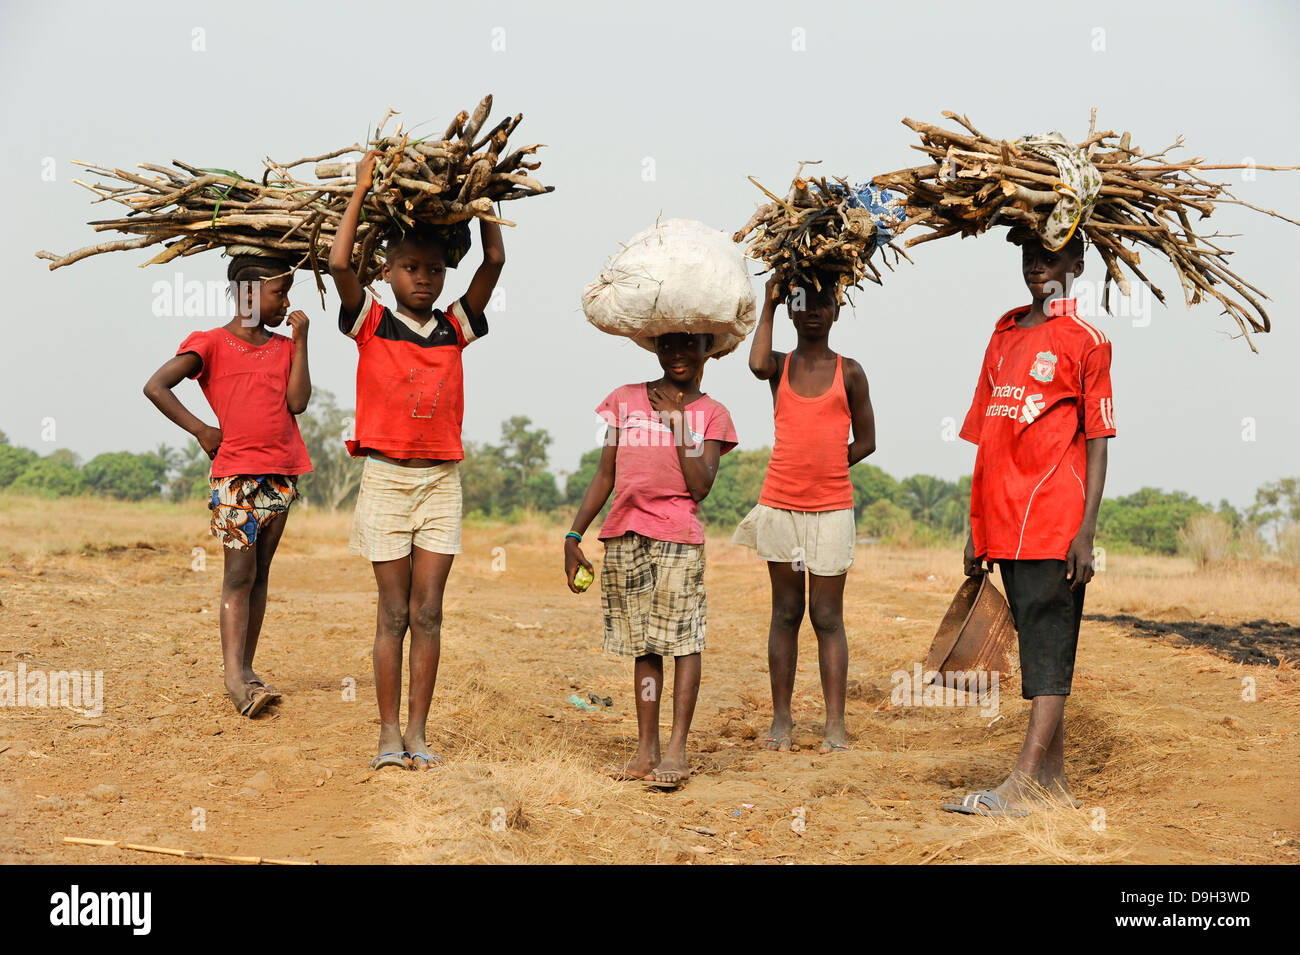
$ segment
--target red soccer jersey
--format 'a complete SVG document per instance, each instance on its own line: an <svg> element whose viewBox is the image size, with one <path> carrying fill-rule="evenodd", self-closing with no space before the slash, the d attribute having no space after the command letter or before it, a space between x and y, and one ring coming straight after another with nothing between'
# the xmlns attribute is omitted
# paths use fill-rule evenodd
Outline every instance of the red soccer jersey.
<svg viewBox="0 0 1300 955"><path fill-rule="evenodd" d="M192 353L198 356L202 366L194 376L213 410L223 439L210 469L213 477L244 475L300 475L313 469L296 421L287 406L287 390L293 354L292 340L274 332L261 347L241 340L222 327L190 334L177 350L177 354Z"/></svg>
<svg viewBox="0 0 1300 955"><path fill-rule="evenodd" d="M472 311L462 297L446 313L435 309L431 320L423 325L380 304L367 289L358 315L340 310L340 330L356 341L359 352L357 372L355 438L345 443L353 457L373 451L398 459L415 458L461 460L464 456L461 440L464 403L461 351L470 343L488 332L485 317Z"/></svg>
<svg viewBox="0 0 1300 955"><path fill-rule="evenodd" d="M1014 309L999 320L986 351L975 395L960 436L978 445L971 494L971 528L976 555L990 559L1065 559L1085 512L1086 439L1115 436L1110 374L1111 344L1102 332L1076 316L1074 299L1049 302L1049 320L1031 328L1018 328L1015 320L1028 312L1030 305Z"/></svg>

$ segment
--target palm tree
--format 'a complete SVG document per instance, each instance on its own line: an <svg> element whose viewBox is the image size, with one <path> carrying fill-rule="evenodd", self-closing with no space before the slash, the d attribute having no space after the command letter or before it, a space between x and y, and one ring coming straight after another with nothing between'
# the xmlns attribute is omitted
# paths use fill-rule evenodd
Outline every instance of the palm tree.
<svg viewBox="0 0 1300 955"><path fill-rule="evenodd" d="M928 475L915 475L904 479L901 483L902 500L913 519L933 528L939 526L944 514L945 502L954 496L956 490L954 486L940 478Z"/></svg>

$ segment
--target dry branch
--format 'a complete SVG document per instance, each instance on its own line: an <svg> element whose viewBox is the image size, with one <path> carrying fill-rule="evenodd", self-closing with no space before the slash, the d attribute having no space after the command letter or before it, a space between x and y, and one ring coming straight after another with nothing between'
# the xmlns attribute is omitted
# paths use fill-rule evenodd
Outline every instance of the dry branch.
<svg viewBox="0 0 1300 955"><path fill-rule="evenodd" d="M798 287L811 287L819 291L825 278L835 283L836 299L843 304L848 288L860 288L863 280L881 284L880 272L870 260L872 253L885 246L894 250L896 263L902 251L883 238L871 211L862 206L853 187L843 178L804 177L802 162L786 196L778 197L751 176L750 181L772 201L762 205L733 236L735 242L749 241L745 253L774 272L784 294Z"/></svg>
<svg viewBox="0 0 1300 955"><path fill-rule="evenodd" d="M143 264L153 264L213 248L248 245L290 259L296 268L310 269L321 287L321 263L325 262L338 224L354 190L353 166L368 148L378 150L372 187L365 200L352 262L364 284L375 280L382 266L381 235L396 223L405 229L417 225L449 225L475 218L504 225L515 225L495 213L495 203L551 192L531 174L541 164L528 160L542 145L528 145L499 158L523 114L507 117L474 142L492 107L492 97L486 95L471 115L462 110L441 140L413 138L409 132L380 135L394 112L390 109L365 147L355 144L282 164L267 158L260 182L225 169L195 167L174 159L170 167L145 162L138 167L150 176L78 161L103 181L79 184L96 194L95 202L111 200L128 208L127 216L90 222L95 231L116 231L134 237L96 244L62 255L40 251L52 270L98 254L165 243L163 252ZM311 165L316 176L303 180L297 167Z"/></svg>
<svg viewBox="0 0 1300 955"><path fill-rule="evenodd" d="M1165 296L1140 270L1139 248L1151 249L1169 261L1177 273L1188 306L1212 296L1236 322L1249 344L1251 332L1268 332L1271 321L1259 301L1268 297L1226 267L1227 251L1210 240L1219 236L1198 233L1191 224L1191 212L1204 219L1212 214L1216 203L1238 204L1300 226L1297 220L1245 203L1231 193L1226 184L1208 181L1199 174L1211 170L1245 169L1295 171L1299 166L1204 163L1200 157L1176 163L1161 158L1183 142L1148 155L1131 143L1131 133L1096 132L1094 108L1088 137L1078 144L1102 177L1092 214L1079 226L1104 260L1109 276L1126 296L1131 287L1122 270L1121 263L1163 302ZM933 158L931 163L877 176L871 182L906 194L908 220L903 229L918 224L932 231L907 240L907 248L937 237L979 235L995 225L1024 226L1039 230L1059 198L1054 188L1060 181L1055 165L1017 146L1018 141L995 140L979 132L966 117L947 111L943 115L965 129L963 133L907 118L902 122L921 135L918 149Z"/></svg>

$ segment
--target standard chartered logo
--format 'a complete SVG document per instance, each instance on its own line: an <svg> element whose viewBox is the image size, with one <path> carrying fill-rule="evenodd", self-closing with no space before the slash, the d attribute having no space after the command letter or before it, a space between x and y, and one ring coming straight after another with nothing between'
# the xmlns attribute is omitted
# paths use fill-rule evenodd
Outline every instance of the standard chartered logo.
<svg viewBox="0 0 1300 955"><path fill-rule="evenodd" d="M1042 412L1045 406L1041 392L1030 395L1026 396L1023 407L1021 412L1020 421L1027 424L1033 423Z"/></svg>
<svg viewBox="0 0 1300 955"><path fill-rule="evenodd" d="M994 399L1011 399L1016 402L1023 402L1016 404L1000 404L995 401L986 408L986 416L1014 419L1022 423L1031 424L1041 415L1045 407L1045 402L1041 393L1026 395L1026 386L1001 385L993 388L991 395Z"/></svg>

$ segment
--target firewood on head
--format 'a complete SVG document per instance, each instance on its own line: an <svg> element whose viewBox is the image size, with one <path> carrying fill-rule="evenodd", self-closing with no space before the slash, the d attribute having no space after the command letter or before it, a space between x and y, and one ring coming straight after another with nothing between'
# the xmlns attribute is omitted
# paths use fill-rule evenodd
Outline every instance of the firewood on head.
<svg viewBox="0 0 1300 955"><path fill-rule="evenodd" d="M378 240L389 227L454 226L474 218L503 225L515 224L496 215L496 203L554 191L531 175L541 163L523 161L543 146L535 143L507 153L508 140L523 118L515 113L478 137L493 104L489 93L471 113L460 111L440 139L419 139L401 129L380 135L394 111L388 111L371 140L282 164L267 158L260 181L228 169L195 167L175 159L170 166L140 164L151 176L79 162L101 181L79 184L95 193L94 202L112 201L126 207L130 215L91 222L96 231L118 231L129 238L91 245L66 255L38 251L53 269L99 254L163 244L164 249L145 264L162 262L214 248L248 246L288 258L295 268L311 269L323 295L321 264L326 261L336 230L355 188L355 164L368 148L378 150L371 189L365 200L351 263L364 283L373 280L382 266L383 250ZM301 180L296 169L311 163L316 179Z"/></svg>

